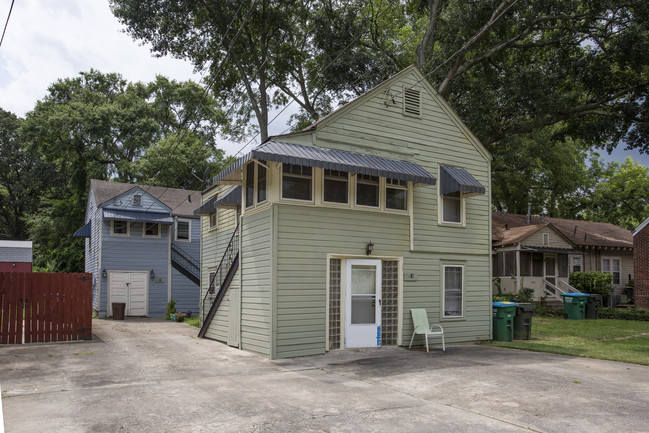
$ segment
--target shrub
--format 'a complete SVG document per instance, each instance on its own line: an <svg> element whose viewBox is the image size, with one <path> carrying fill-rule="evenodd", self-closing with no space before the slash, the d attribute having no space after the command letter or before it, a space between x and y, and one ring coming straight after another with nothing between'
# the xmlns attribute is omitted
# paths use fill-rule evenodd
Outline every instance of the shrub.
<svg viewBox="0 0 649 433"><path fill-rule="evenodd" d="M176 306L176 302L174 299L170 299L167 304L165 316L165 318L169 319L172 314L176 313L176 309L175 304Z"/></svg>
<svg viewBox="0 0 649 433"><path fill-rule="evenodd" d="M608 296L612 289L611 282L612 284L612 274L593 271L589 272L575 272L570 275L569 280L570 285L574 287L582 293L597 294L603 296Z"/></svg>
<svg viewBox="0 0 649 433"><path fill-rule="evenodd" d="M629 309L611 308L599 308L599 318L606 319L628 320L637 321L649 321L649 312L643 310L639 310L628 308Z"/></svg>
<svg viewBox="0 0 649 433"><path fill-rule="evenodd" d="M634 304L634 281L632 278L624 288L624 294L627 298L629 304Z"/></svg>

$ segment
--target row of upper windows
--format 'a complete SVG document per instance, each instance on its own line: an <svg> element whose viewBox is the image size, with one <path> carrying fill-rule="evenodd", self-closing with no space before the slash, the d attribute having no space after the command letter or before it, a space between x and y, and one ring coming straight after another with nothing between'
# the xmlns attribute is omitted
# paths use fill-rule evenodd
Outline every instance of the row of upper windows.
<svg viewBox="0 0 649 433"><path fill-rule="evenodd" d="M324 204L345 205L350 205L350 184L355 186L355 197L353 201L355 206L367 208L381 208L393 211L408 211L408 182L403 180L388 178L381 178L372 175L356 174L352 177L351 173L343 171L324 169L322 175L322 190L321 199ZM312 167L283 163L281 167L281 199L313 202L314 171ZM246 209L266 202L268 198L268 169L264 160L257 163L249 163L245 169L245 191L244 204ZM441 211L439 218L439 223L464 224L464 199L461 192L440 196Z"/></svg>
<svg viewBox="0 0 649 433"><path fill-rule="evenodd" d="M314 173L312 167L283 163L281 171L281 199L313 202ZM350 195L351 173L337 170L323 169L322 200L325 203L344 205L350 204ZM259 164L250 164L246 167L245 178L245 207L248 208L266 202L268 196L267 185L267 169L263 160ZM355 205L364 207L379 208L381 197L381 182L378 176L355 174ZM385 180L383 205L385 209L400 211L408 211L408 181L386 178Z"/></svg>
<svg viewBox="0 0 649 433"><path fill-rule="evenodd" d="M175 221L175 240L180 241L191 242L191 220L179 220L181 219ZM131 230L131 222L120 220L111 220L111 227L110 232L111 236L124 237L129 237ZM161 225L158 223L143 222L142 237L161 238Z"/></svg>

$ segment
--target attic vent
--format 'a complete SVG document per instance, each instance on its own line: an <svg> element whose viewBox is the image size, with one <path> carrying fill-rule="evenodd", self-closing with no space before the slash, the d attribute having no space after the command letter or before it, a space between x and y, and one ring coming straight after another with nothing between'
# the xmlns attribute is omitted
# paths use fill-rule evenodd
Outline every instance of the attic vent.
<svg viewBox="0 0 649 433"><path fill-rule="evenodd" d="M133 206L140 206L142 205L141 200L142 202L142 195L134 195L133 200Z"/></svg>
<svg viewBox="0 0 649 433"><path fill-rule="evenodd" d="M421 114L421 100L420 91L409 88L404 88L404 102L403 111L405 115L407 115L419 117Z"/></svg>

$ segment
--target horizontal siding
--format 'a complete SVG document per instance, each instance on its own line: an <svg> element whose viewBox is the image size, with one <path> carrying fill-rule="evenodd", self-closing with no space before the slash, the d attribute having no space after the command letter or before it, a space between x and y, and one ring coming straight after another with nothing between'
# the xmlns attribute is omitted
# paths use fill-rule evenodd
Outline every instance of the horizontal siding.
<svg viewBox="0 0 649 433"><path fill-rule="evenodd" d="M539 246L543 246L543 234L545 233L549 234L549 247L554 248L570 248L570 249L574 246L564 238L564 237L550 228L546 227L529 236L522 243L526 245Z"/></svg>
<svg viewBox="0 0 649 433"><path fill-rule="evenodd" d="M241 348L266 356L271 356L271 338L270 334L271 324L271 227L271 209L243 217L241 237L242 235L241 269Z"/></svg>
<svg viewBox="0 0 649 433"><path fill-rule="evenodd" d="M170 230L170 225L161 225L161 238L146 238L142 236L143 223L130 223L130 237L119 237L110 235L110 221L104 221L101 225L103 239L102 244L102 253L101 266L108 271L142 271L149 272L153 270L156 276L163 279L164 283L156 283L150 280L149 284L148 305L148 317L162 317L165 313L168 300L168 283L167 279L168 259L168 237ZM106 296L101 296L101 311L106 311L108 294L106 290ZM102 278L105 287L106 281Z"/></svg>

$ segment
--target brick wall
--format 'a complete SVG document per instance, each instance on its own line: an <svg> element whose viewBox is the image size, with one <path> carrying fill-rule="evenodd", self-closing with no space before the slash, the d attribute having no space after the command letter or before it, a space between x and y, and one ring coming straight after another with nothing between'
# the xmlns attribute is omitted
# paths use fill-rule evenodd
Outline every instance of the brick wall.
<svg viewBox="0 0 649 433"><path fill-rule="evenodd" d="M638 309L649 309L649 223L640 231L635 234L633 238L634 242L634 291L635 307Z"/></svg>

